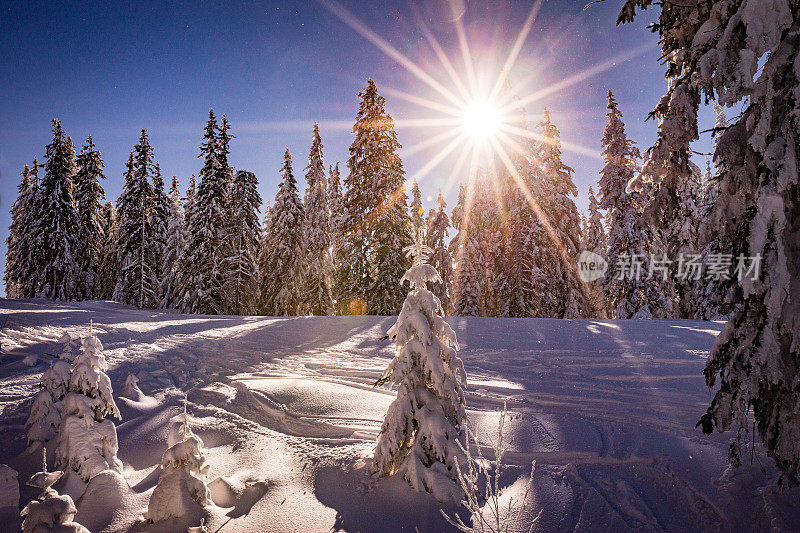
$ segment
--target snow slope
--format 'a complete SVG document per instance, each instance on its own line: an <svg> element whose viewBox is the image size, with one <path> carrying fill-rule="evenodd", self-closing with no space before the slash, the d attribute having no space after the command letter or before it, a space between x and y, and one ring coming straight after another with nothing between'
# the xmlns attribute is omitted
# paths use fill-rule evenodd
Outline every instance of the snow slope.
<svg viewBox="0 0 800 533"><path fill-rule="evenodd" d="M182 315L132 309L110 302L69 303L0 299L2 356L0 371L0 461L18 471L21 483L41 466L40 454L25 451L24 425L38 378L59 346L54 342L65 332L87 335L90 320L103 345L123 421L117 425L124 476L102 475L85 487L69 475L55 487L73 496L79 511L76 520L93 531L173 531L198 524L203 515L213 531L276 531L438 531L447 529L436 501L394 479L370 479L368 466L377 433L393 392L370 387L391 358L393 346L382 338L395 319L384 317L313 317L285 318ZM735 472L726 468L728 435L705 437L694 426L711 398L700 373L721 323L686 321L626 321L452 318L470 382L467 389L468 413L480 435L492 434L504 399L514 417L508 426L513 440L503 483L521 491L533 458L537 463L531 509L544 509L537 531L705 531L755 529L800 530L800 490L777 493L772 488L776 473L762 453ZM182 521L147 524L140 521L158 477L170 418L181 411L184 390L211 469L207 479L215 505ZM137 375L139 388L121 397L128 375ZM38 354L39 364L30 368L21 361L30 353ZM23 485L20 490L22 506L36 494Z"/></svg>

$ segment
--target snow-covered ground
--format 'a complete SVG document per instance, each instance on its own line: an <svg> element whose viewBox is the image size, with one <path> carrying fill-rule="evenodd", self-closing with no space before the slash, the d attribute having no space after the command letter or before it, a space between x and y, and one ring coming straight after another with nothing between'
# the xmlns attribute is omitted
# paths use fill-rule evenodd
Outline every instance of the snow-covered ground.
<svg viewBox="0 0 800 533"><path fill-rule="evenodd" d="M181 315L132 309L109 302L67 303L0 299L2 356L0 372L0 461L17 470L22 485L41 465L41 453L25 452L25 424L38 378L60 346L55 342L65 331L86 336L90 321L104 348L123 421L117 425L124 478L100 475L88 485L63 480L54 487L76 499L78 521L93 531L176 531L199 524L200 514L182 521L152 524L140 522L158 478L170 418L180 412L186 391L195 432L203 438L209 471L207 478L214 503L204 514L211 531L437 531L449 528L440 515L440 504L396 479L371 480L368 466L377 433L393 392L371 387L394 353L392 343L381 339L394 320L386 317L318 317L284 318ZM694 427L712 397L700 373L721 323L686 321L626 321L452 318L469 380L467 392L468 413L480 435L493 434L504 400L514 417L507 427L513 442L503 483L523 491L532 458L537 461L530 515L544 509L536 531L637 530L698 531L768 529L800 531L800 491L775 492L772 463L761 453L736 471L725 468L729 435L707 437ZM121 397L126 377L136 374L142 392ZM36 495L31 487L20 487L22 505ZM38 365L26 367L23 357L37 353Z"/></svg>

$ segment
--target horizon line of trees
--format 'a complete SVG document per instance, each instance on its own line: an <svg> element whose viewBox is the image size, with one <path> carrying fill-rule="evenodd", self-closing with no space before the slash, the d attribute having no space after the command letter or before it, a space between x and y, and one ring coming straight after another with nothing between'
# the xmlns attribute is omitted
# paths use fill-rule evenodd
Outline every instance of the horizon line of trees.
<svg viewBox="0 0 800 533"><path fill-rule="evenodd" d="M203 163L197 178L192 175L184 198L173 175L169 192L145 129L126 160L123 191L115 203L105 201L103 160L90 135L79 154L57 120L53 119L53 137L46 150L45 174L40 183L38 161L24 168L9 235L5 279L8 297L48 297L61 300L110 299L145 309L177 309L185 313L290 315L397 314L404 298L400 280L408 265L403 250L419 231L433 251L430 261L443 278L432 287L446 315L573 318L688 317L716 318L730 309L710 306L701 290L680 292L671 279L618 279L612 268L595 284L583 283L576 275L575 260L581 250L592 250L614 260L621 256L664 250L663 238L643 222L646 193L626 190L627 183L639 170L639 151L627 137L613 93L608 94L608 122L602 141L606 163L599 181L599 201L590 186L589 218L581 216L572 198L577 195L572 169L562 161L560 134L547 111L506 165L473 169L449 215L442 191L425 217L419 185L414 179L409 205L396 131L372 79L361 93L345 180L340 180L339 163L325 167L321 133L315 122L305 173L306 189L301 198L289 149L285 152L277 194L261 220L257 177L252 172L234 169L228 161L232 136L226 116L220 119L210 110L198 156ZM698 176L683 193L684 217L675 224L702 219L700 206L707 206L714 190ZM691 225L680 240L681 249L703 247ZM516 126L529 131L522 118Z"/></svg>

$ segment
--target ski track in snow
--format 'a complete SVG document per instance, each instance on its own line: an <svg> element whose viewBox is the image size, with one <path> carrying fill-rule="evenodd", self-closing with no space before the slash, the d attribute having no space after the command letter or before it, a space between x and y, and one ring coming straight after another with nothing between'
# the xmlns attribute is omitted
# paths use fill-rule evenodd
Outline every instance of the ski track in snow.
<svg viewBox="0 0 800 533"><path fill-rule="evenodd" d="M24 481L39 464L25 448L24 424L38 380L63 333L88 335L89 320L103 344L123 420L117 426L125 477L131 489L120 508L99 513L86 510L101 505L89 494L78 503L79 515L92 530L168 531L199 523L199 516L168 524L136 523L156 483L169 418L179 411L184 391L206 450L218 501L203 514L214 531L355 531L448 530L436 502L395 479L374 480L368 475L372 448L393 391L371 387L393 355L393 344L381 338L393 323L393 317L243 317L184 315L152 311L138 311L110 302L73 303L3 299L0 312L9 319L0 335L3 357L0 367L0 461L19 470ZM495 435L500 410L505 401L512 416L506 427L512 440L502 481L510 494L521 494L533 459L536 466L529 518L544 509L536 531L738 531L744 529L800 530L800 490L777 493L771 461L760 452L753 465L730 471L725 462L730 435L703 436L694 426L712 397L703 380L702 368L721 323L686 321L629 321L451 318L468 375L467 411L482 442ZM136 374L146 396L136 399L118 398L129 373ZM23 356L36 353L40 362L31 369L22 363ZM22 486L22 504L35 495Z"/></svg>

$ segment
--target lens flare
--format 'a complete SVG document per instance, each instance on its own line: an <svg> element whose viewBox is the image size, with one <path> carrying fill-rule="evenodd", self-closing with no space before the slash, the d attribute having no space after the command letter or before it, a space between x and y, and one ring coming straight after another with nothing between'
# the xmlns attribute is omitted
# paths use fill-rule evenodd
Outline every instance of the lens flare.
<svg viewBox="0 0 800 533"><path fill-rule="evenodd" d="M491 100L487 99L476 99L463 108L461 115L461 126L464 134L470 138L475 142L484 143L494 139L503 127L504 123L503 116L500 106Z"/></svg>

